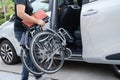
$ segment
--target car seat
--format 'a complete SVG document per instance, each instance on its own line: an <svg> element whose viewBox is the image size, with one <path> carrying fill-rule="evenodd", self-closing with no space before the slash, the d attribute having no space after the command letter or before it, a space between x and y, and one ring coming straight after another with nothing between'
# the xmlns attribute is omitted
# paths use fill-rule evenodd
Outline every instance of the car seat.
<svg viewBox="0 0 120 80"><path fill-rule="evenodd" d="M64 0L63 4L65 4L60 8L59 15L59 23L60 27L62 27L68 31L73 37L75 40L75 35L74 34L75 30L79 29L78 28L79 25L80 27L80 6L73 3L75 2L72 0Z"/></svg>

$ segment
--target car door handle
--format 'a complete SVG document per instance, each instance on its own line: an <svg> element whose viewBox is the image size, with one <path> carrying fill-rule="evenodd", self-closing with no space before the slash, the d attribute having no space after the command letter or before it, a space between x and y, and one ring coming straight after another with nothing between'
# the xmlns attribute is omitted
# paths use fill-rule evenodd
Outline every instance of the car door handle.
<svg viewBox="0 0 120 80"><path fill-rule="evenodd" d="M84 16L88 16L93 15L99 12L98 11L97 9L91 9L89 10L82 15Z"/></svg>

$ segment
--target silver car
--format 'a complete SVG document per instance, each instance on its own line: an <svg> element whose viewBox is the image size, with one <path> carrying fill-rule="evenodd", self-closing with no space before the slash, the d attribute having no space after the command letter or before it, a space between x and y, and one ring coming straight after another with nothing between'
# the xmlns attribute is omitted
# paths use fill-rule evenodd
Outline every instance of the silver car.
<svg viewBox="0 0 120 80"><path fill-rule="evenodd" d="M51 12L52 14L51 21L54 22L58 21L57 27L57 28L62 27L64 27L72 36L73 34L74 41L70 42L68 40L68 44L67 47L69 47L72 51L72 56L65 60L84 61L90 63L95 63L110 64L115 75L120 78L120 31L120 5L120 1L118 0L50 0L50 9L52 9L52 11L57 8L57 14L53 13L55 12ZM14 64L18 62L19 62L20 50L21 49L18 42L17 41L14 36L14 18L11 18L11 19L0 26L0 51L2 60L7 64ZM39 9L45 9L46 11L50 10L48 8L49 6L47 2L46 4L46 1L41 0L37 0L32 3L34 7L34 12L35 12ZM58 6L51 7L56 3ZM60 1L57 3L55 2ZM39 4L40 4L42 5L39 6ZM38 6L37 8L36 5L38 5Z"/></svg>

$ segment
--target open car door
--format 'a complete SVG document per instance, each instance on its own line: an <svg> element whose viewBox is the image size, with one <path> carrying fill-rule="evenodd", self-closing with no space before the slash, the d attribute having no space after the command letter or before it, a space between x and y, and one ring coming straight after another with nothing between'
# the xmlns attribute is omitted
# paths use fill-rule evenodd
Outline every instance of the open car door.
<svg viewBox="0 0 120 80"><path fill-rule="evenodd" d="M115 64L120 64L120 1L118 0L87 0L88 2L84 4L83 4L82 8L81 17L81 31L83 47L83 57L84 61L92 63L98 63Z"/></svg>

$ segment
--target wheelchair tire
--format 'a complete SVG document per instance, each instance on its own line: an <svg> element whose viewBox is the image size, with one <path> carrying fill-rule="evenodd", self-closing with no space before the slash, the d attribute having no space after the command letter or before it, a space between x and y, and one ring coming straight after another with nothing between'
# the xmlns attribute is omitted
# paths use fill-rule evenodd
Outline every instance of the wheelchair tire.
<svg viewBox="0 0 120 80"><path fill-rule="evenodd" d="M45 31L40 33L39 33L34 36L31 42L30 47L30 56L33 63L36 67L38 69L45 73L49 74L54 73L60 70L64 63L64 55L63 51L64 47L62 46L60 38L57 36L52 32Z"/></svg>
<svg viewBox="0 0 120 80"><path fill-rule="evenodd" d="M23 64L27 70L31 73L35 75L40 75L45 74L39 70L35 67L34 71L33 68L30 66L32 62L31 61L27 62L26 61L27 56L24 50L25 49L21 49L21 59ZM29 64L29 62L30 62L30 63Z"/></svg>

